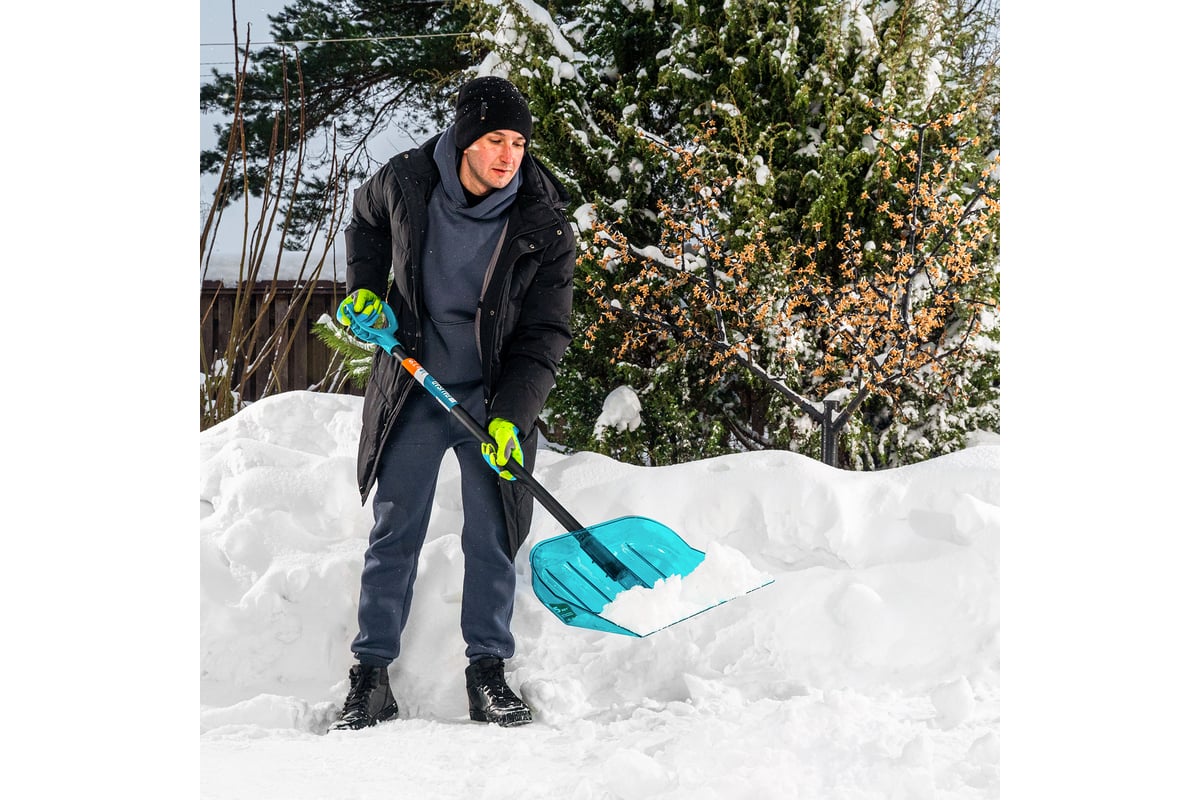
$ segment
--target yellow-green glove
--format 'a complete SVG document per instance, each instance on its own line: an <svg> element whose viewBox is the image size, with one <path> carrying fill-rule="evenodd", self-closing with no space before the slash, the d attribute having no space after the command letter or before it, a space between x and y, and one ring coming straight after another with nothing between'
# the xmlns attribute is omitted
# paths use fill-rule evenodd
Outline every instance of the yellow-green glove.
<svg viewBox="0 0 1200 800"><path fill-rule="evenodd" d="M507 470L500 470L512 459L523 467L523 455L519 438L519 430L513 423L502 418L493 418L488 426L488 433L496 442L481 444L481 451L484 458L492 468L505 480L514 480L514 476Z"/></svg>
<svg viewBox="0 0 1200 800"><path fill-rule="evenodd" d="M340 304L337 310L337 318L340 323L347 327L351 325L352 317L355 317L362 327L381 327L386 326L386 320L382 313L382 302L378 296L370 290L365 288L360 288L348 295ZM383 326L376 323L383 320Z"/></svg>

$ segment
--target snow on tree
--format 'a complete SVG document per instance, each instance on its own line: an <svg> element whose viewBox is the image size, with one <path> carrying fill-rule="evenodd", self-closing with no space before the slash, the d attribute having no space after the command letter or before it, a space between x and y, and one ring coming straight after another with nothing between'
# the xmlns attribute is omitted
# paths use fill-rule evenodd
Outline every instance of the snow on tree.
<svg viewBox="0 0 1200 800"><path fill-rule="evenodd" d="M926 214L948 214L957 197L970 198L982 180L990 180L987 201L999 200L993 167L998 149L997 9L992 2L785 2L758 0L732 4L590 2L555 6L553 15L530 0L497 0L486 4L501 20L484 68L503 70L531 96L541 128L556 131L540 141L538 154L571 176L586 206L580 275L593 294L614 281L610 249L617 230L634 252L649 254L666 236L687 256L691 228L720 239L719 251L756 257L722 285L798 314L800 281L840 294L843 313L851 316L849 282L878 280L871 276L885 256L909 252L907 302L891 303L911 314L906 328L928 340L919 356L881 338L853 343L825 316L794 320L792 333L769 334L754 343L755 370L720 370L702 350L644 338L629 348L631 315L611 313L617 293L600 292L598 305L577 303L577 328L591 336L591 348L572 348L547 418L566 443L648 463L664 463L743 448L784 447L816 453L819 435L811 413L821 398L843 398L838 420L845 428L842 459L847 466L868 467L923 458L958 447L972 428L998 429L998 216L980 195L961 224L971 244L945 244L935 260L970 249L971 270L955 272L956 290L933 292L933 306L912 306L929 271L917 245L934 247ZM927 196L884 174L880 132L913 124L924 160L954 160L923 176ZM608 389L621 382L637 389L645 409L637 437L596 441L592 424ZM695 318L729 316L715 297L687 299ZM681 147L691 148L698 135L705 137L689 173L676 168ZM720 201L701 221L697 180ZM893 216L900 207L921 224L896 233ZM751 338L741 330L724 352L748 354ZM714 281L691 273L691 290ZM779 390L782 382L805 402ZM893 377L901 363L908 380ZM847 274L848 259L862 262Z"/></svg>
<svg viewBox="0 0 1200 800"><path fill-rule="evenodd" d="M457 84L476 74L504 74L528 96L536 122L529 148L569 186L581 242L574 327L591 345L570 348L544 417L556 442L652 465L765 446L817 454L820 434L810 411L778 389L781 384L811 405L834 398L843 413L841 464L856 468L905 463L958 448L972 429L998 430L999 362L997 171L999 140L997 0L760 0L704 5L684 0L474 0L395 7L356 0L298 0L273 19L272 38L312 44L267 48L250 55L263 80L247 83L247 141L258 141L253 122L279 104L269 88L289 63L304 82L306 130L334 137L348 149L402 117L431 130L444 122ZM705 236L719 247L683 256L719 260L725 254L760 252L737 276L744 298L770 299L775 329L739 331L725 352L741 352L761 369L728 369L698 348L679 359L664 342L621 349L631 332L628 315L610 316L611 306L587 300L589 288L614 281L608 249L617 232L642 253L698 222L684 217L698 180L677 170L677 153L708 131L694 163L719 206L704 217ZM922 329L929 362L918 367L905 342L864 321L857 342L834 324L826 306L801 304L804 283L853 317L849 302L906 308L908 330ZM953 169L908 180L935 193L926 199L900 182L883 138L895 145L900 124L913 125L928 163L942 163L946 147L954 148ZM607 395L621 384L638 392L643 423L632 432L594 426ZM987 186L946 248L930 260L923 231L958 201L967 204L985 182ZM970 250L971 276L951 293L920 286L958 246ZM877 272L896 267L907 246L908 305L895 298ZM224 94L220 80L202 92L202 107L218 107ZM713 305L706 314L732 328L733 310ZM252 192L258 157L252 151L246 167ZM356 162L338 180L349 180L370 165ZM895 229L893 213L920 223ZM885 376L903 362L905 381ZM939 335L942 355L934 357L928 343ZM866 293L845 288L865 279Z"/></svg>

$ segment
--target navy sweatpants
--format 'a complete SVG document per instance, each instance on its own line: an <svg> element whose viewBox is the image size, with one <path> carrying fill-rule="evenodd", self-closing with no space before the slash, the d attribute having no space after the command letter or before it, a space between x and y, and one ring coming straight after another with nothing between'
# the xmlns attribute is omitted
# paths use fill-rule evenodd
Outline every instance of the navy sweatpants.
<svg viewBox="0 0 1200 800"><path fill-rule="evenodd" d="M515 647L510 628L514 605L516 569L508 554L507 533L496 473L482 458L479 444L465 428L424 391L415 387L381 456L373 507L375 519L364 560L358 616L359 632L350 649L362 664L383 667L399 656L401 636L411 610L418 558L429 525L439 468L446 450L453 447L460 466L464 521L462 535L465 569L460 623L469 661L488 656L511 659ZM446 387L476 420L484 420L482 387Z"/></svg>

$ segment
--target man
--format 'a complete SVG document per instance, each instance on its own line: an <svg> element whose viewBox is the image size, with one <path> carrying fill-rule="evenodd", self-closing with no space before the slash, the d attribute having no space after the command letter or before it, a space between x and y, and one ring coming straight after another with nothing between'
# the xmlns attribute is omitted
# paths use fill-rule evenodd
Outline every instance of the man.
<svg viewBox="0 0 1200 800"><path fill-rule="evenodd" d="M532 721L531 709L506 684L503 664L516 650L510 627L515 595L515 555L529 532L533 497L503 469L510 457L532 471L537 444L536 420L553 386L558 364L569 344L575 240L563 212L567 198L563 185L526 149L533 127L527 101L511 82L494 76L471 80L458 91L454 124L422 146L395 156L355 193L352 218L346 230L348 295L337 312L346 326L356 314L363 323L386 302L396 314L398 341L486 428L496 444L482 446L410 377L396 358L377 351L365 396L358 462L359 489L364 502L374 485L374 523L365 555L350 689L335 729L360 729L396 715L398 708L388 682L387 666L397 657L411 604L418 557L428 526L439 467L446 449L454 449L462 474L464 580L460 627L466 644L466 683L470 719L510 726Z"/></svg>

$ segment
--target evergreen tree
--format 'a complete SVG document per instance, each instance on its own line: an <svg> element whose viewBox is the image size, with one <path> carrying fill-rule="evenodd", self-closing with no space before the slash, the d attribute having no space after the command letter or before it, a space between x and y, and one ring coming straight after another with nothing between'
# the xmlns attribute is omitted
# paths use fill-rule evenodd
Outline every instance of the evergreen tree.
<svg viewBox="0 0 1200 800"><path fill-rule="evenodd" d="M709 222L735 248L758 235L812 246L840 241L850 213L865 243L894 239L891 218L877 209L903 198L874 171L877 143L870 133L885 102L889 118L924 123L964 108L952 134L968 141L959 151L965 184L977 179L998 146L998 76L996 72L996 8L991 3L923 2L818 3L759 0L725 4L592 2L530 17L530 3L501 1L511 34L497 37L491 64L504 66L540 98L540 116L557 120L562 133L538 154L576 172L593 214L643 246L655 244L662 229L659 201L679 207L689 187L670 170L670 148L652 148L653 142L696 147L699 167L712 187L726 185L721 216ZM748 374L714 376L704 358L670 365L651 342L611 363L624 320L596 327L597 309L582 303L577 327L597 334L593 349L573 348L565 365L562 389L552 399L563 442L595 449L590 423L599 412L603 390L623 380L636 388L644 405L677 410L664 416L646 415L636 443L625 442L612 454L642 461L685 459L732 447L790 447L816 451L815 427L760 380ZM998 369L996 350L984 348L958 366L966 372L950 382L974 386L975 392L948 393L945 385L908 385L891 397L870 397L850 425L844 457L850 465L867 467L924 457L961 445L964 432L977 425L997 427ZM816 337L799 363L763 357L768 371L793 381L801 393L819 401L830 391L817 368L827 342ZM612 280L609 243L585 230L581 277ZM564 67L543 57L561 37L573 42L569 50L559 47L554 60L567 59L579 82L552 81ZM832 247L815 252L817 269L837 283L839 253ZM768 283L784 265L764 261L742 279ZM999 294L995 276L984 273L973 288L993 305ZM925 133L927 147L949 146L951 133L930 127ZM663 452L664 431L683 429L680 450ZM637 43L641 60L621 61L620 44ZM608 19L621 19L620 33L600 34ZM692 141L713 120L715 134L694 146ZM668 393L676 402L654 403L653 393ZM977 258L986 263L994 254L987 244ZM995 324L980 335L996 339Z"/></svg>
<svg viewBox="0 0 1200 800"><path fill-rule="evenodd" d="M413 117L444 125L456 85L476 71L507 76L527 94L536 121L531 150L565 180L575 200L572 209L582 231L575 328L596 338L569 350L546 414L557 442L647 463L666 463L750 447L782 447L817 453L815 426L760 378L746 372L714 371L704 359L671 360L651 343L613 363L628 324L602 321L603 306L588 301L588 288L614 279L606 230L618 230L643 249L657 242L666 223L661 208L682 208L694 184L674 169L674 148L689 148L708 185L722 190L721 209L709 224L734 249L760 237L814 249L813 267L836 287L842 279L835 244L852 223L865 244L896 239L886 206L904 194L878 174L877 134L883 118L923 125L965 108L953 131L926 128L926 146L936 148L967 140L958 153L963 192L968 196L998 149L997 0L756 0L707 5L691 0L566 0L552 5L528 0L465 0L443 3L297 0L273 21L273 40L325 40L300 50L278 47L250 51L264 81L248 89L251 102L269 110L285 74L313 105L305 116L305 131L335 130L343 142L365 139L380 126ZM984 346L956 366L957 395L931 377L928 386L906 385L894 396L868 398L844 429L845 465L866 468L927 457L957 446L971 427L998 428L998 352ZM815 335L797 359L763 354L763 366L816 404L830 391L818 370L827 341ZM623 383L636 389L643 405L643 424L634 431L596 441L593 428L607 392ZM796 264L765 260L750 266L743 280L767 287ZM979 301L998 299L998 276L985 268L973 286ZM201 97L215 108L231 88L218 80ZM976 261L990 268L999 260L993 237ZM998 315L975 338L993 342L998 338ZM419 32L427 39L391 39Z"/></svg>

